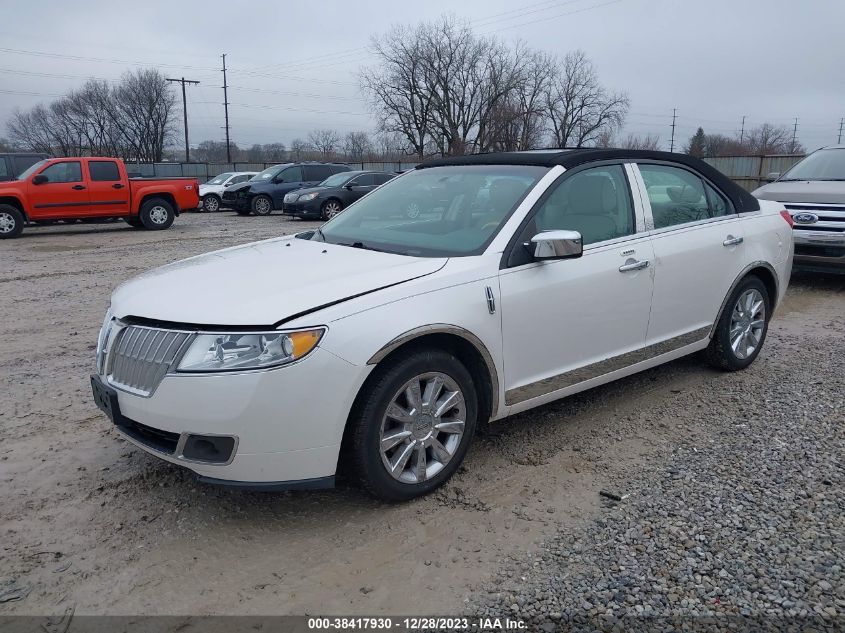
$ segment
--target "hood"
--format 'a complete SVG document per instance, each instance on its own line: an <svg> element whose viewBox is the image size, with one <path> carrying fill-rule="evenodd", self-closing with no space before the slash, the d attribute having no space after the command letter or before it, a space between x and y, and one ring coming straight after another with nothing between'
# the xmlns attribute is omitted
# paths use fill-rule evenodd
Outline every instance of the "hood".
<svg viewBox="0 0 845 633"><path fill-rule="evenodd" d="M318 308L436 272L446 263L447 258L419 258L378 252L299 239L284 237L226 249L187 259L152 270L121 285L112 295L112 313L118 317L132 316L187 324L237 326L257 326L272 325Z"/></svg>
<svg viewBox="0 0 845 633"><path fill-rule="evenodd" d="M845 204L845 182L839 181L812 181L802 180L800 181L777 181L763 186L754 191L753 195L759 199L776 201L786 203L810 203Z"/></svg>

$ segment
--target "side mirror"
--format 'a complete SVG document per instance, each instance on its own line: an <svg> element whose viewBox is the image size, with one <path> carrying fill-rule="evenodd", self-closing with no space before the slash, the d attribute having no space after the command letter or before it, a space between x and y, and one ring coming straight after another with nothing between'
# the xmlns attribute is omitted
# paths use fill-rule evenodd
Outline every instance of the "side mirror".
<svg viewBox="0 0 845 633"><path fill-rule="evenodd" d="M37 174L39 175L34 176L31 182L35 185L40 185L49 182L49 178L46 176L42 174Z"/></svg>
<svg viewBox="0 0 845 633"><path fill-rule="evenodd" d="M353 190L355 186L354 184L348 184L344 187L349 191L353 191Z"/></svg>
<svg viewBox="0 0 845 633"><path fill-rule="evenodd" d="M551 230L542 232L534 236L531 240L534 246L534 258L538 260L549 260L575 258L581 257L583 253L582 237L579 232L567 230Z"/></svg>
<svg viewBox="0 0 845 633"><path fill-rule="evenodd" d="M766 179L770 181L774 181L776 180L781 176L781 172L769 172L767 175Z"/></svg>

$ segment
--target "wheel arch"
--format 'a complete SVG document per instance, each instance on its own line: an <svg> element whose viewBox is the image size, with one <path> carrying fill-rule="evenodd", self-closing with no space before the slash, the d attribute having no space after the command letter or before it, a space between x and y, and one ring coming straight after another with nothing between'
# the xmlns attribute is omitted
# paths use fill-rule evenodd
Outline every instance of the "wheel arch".
<svg viewBox="0 0 845 633"><path fill-rule="evenodd" d="M26 221L28 221L28 215L22 203L18 198L8 196L0 197L0 204L5 204L13 207L20 211Z"/></svg>
<svg viewBox="0 0 845 633"><path fill-rule="evenodd" d="M755 261L750 264L739 274L726 293L710 332L711 339L716 327L730 297L738 285L746 278L752 275L758 277L762 282L766 288L771 302L771 310L773 313L777 305L779 293L779 280L776 271L772 265L764 261Z"/></svg>
<svg viewBox="0 0 845 633"><path fill-rule="evenodd" d="M464 365L470 373L475 383L479 400L479 424L486 424L499 409L499 376L492 356L482 341L470 331L460 327L446 324L434 324L416 328L397 336L381 348L367 361L367 365L376 365L388 359L416 348L437 348L453 353ZM364 393L369 376L360 389L359 394Z"/></svg>
<svg viewBox="0 0 845 633"><path fill-rule="evenodd" d="M144 195L141 200L138 209L140 210L148 202L154 199L161 199L169 203L172 207L177 216L179 212L179 207L173 195L167 192L157 192L155 193L149 193Z"/></svg>

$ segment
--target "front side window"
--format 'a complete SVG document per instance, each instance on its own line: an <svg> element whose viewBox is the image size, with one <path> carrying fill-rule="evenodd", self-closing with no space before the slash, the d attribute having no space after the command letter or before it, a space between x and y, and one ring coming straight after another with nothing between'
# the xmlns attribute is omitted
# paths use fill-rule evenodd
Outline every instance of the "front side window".
<svg viewBox="0 0 845 633"><path fill-rule="evenodd" d="M318 185L324 187L339 187L345 185L350 179L354 177L354 173L341 173L335 174L327 178Z"/></svg>
<svg viewBox="0 0 845 633"><path fill-rule="evenodd" d="M92 181L120 181L121 179L119 169L116 162L112 161L90 161L88 164L90 177Z"/></svg>
<svg viewBox="0 0 845 633"><path fill-rule="evenodd" d="M41 174L47 177L49 183L59 183L82 182L82 177L81 164L77 161L64 162L56 163L46 168Z"/></svg>
<svg viewBox="0 0 845 633"><path fill-rule="evenodd" d="M252 177L249 175L239 175L234 177L233 177L228 184L230 185L237 184L244 182L250 179Z"/></svg>
<svg viewBox="0 0 845 633"><path fill-rule="evenodd" d="M376 185L381 185L393 179L395 175L387 173L382 174L375 174L374 179Z"/></svg>
<svg viewBox="0 0 845 633"><path fill-rule="evenodd" d="M609 165L581 170L563 178L538 209L527 231L533 234L525 236L528 241L536 233L549 230L573 230L581 233L584 245L595 243L630 235L636 231L632 204L628 185L621 165Z"/></svg>
<svg viewBox="0 0 845 633"><path fill-rule="evenodd" d="M703 220L724 215L728 212L727 204L722 197L714 191L708 197L703 180L695 174L684 169L664 165L648 164L640 164L639 168L646 187L646 191L650 202L655 230Z"/></svg>
<svg viewBox="0 0 845 633"><path fill-rule="evenodd" d="M295 183L303 181L301 167L297 166L295 167L291 167L284 170L279 174L278 179L279 182L288 183Z"/></svg>
<svg viewBox="0 0 845 633"><path fill-rule="evenodd" d="M353 180L349 182L349 185L356 186L369 186L373 185L373 175L369 174L364 174L359 176Z"/></svg>
<svg viewBox="0 0 845 633"><path fill-rule="evenodd" d="M211 185L220 185L224 184L231 175L231 173L223 173L209 180L206 184Z"/></svg>
<svg viewBox="0 0 845 633"><path fill-rule="evenodd" d="M481 254L522 200L548 171L548 167L503 165L469 165L416 169L372 191L326 224L311 238L333 243L422 257L449 257Z"/></svg>

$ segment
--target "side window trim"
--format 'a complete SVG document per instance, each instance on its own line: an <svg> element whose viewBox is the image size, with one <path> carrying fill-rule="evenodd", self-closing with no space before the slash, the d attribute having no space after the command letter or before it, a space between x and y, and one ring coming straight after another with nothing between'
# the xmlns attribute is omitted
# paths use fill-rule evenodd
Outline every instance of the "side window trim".
<svg viewBox="0 0 845 633"><path fill-rule="evenodd" d="M636 175L636 181L641 190L641 196L644 209L646 230L649 235L657 235L667 232L686 229L715 222L725 221L737 218L736 210L728 197L714 184L704 176L682 165L665 161L649 160L641 160L630 164L632 170ZM706 197L708 192L704 185L708 185L722 197L729 211L726 215L711 218L707 218L661 228L655 228L651 202L646 192L646 185L639 168L639 164L645 164L669 167L680 169L689 173L701 180Z"/></svg>
<svg viewBox="0 0 845 633"><path fill-rule="evenodd" d="M648 236L644 216L642 220L642 231L637 208L635 190L630 180L628 164L618 159L586 163L573 168L568 169L561 174L549 185L527 213L513 234L504 251L500 263L500 270L508 270L525 267L541 265L543 262L532 262L513 265L509 264L512 252L520 243L519 238L541 208L561 183L565 179L587 169L616 165L621 167L625 178L634 217L634 233L584 245L583 249L584 253ZM644 212L645 208L641 203L640 207Z"/></svg>

